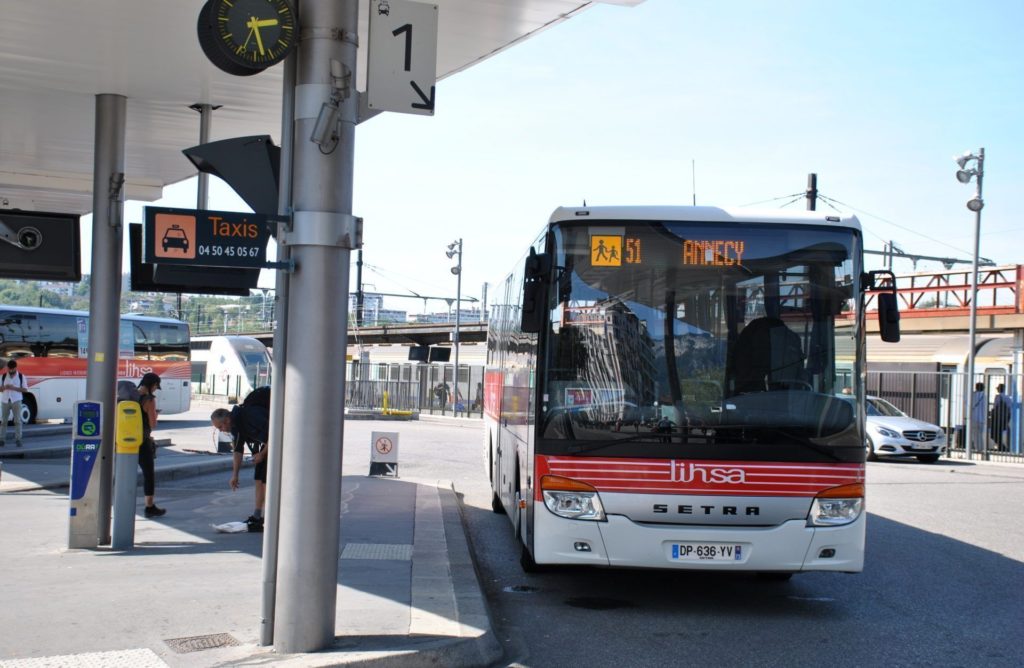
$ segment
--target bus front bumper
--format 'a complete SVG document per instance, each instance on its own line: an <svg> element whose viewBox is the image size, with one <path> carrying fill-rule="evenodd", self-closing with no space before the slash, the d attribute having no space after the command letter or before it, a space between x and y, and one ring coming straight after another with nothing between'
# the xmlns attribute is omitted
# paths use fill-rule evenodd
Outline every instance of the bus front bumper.
<svg viewBox="0 0 1024 668"><path fill-rule="evenodd" d="M536 509L533 558L539 564L585 565L630 568L654 568L692 570L780 572L817 571L859 572L863 570L866 519L864 513L853 523L837 527L808 527L805 520L790 520L773 527L733 527L690 525L660 525L638 524L621 515L609 515L606 522L572 520L559 517L542 507Z"/></svg>

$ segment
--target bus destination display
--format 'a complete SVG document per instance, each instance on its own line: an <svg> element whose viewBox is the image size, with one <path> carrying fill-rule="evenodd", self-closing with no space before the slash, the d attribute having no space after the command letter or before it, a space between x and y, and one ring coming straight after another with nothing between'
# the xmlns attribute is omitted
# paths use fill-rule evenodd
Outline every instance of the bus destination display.
<svg viewBox="0 0 1024 668"><path fill-rule="evenodd" d="M697 266L720 267L742 266L745 249L745 241L732 239L686 239L681 242L680 263L685 266ZM636 237L600 234L591 235L591 264L596 267L600 266L615 267L624 265L642 265L644 261L644 239Z"/></svg>

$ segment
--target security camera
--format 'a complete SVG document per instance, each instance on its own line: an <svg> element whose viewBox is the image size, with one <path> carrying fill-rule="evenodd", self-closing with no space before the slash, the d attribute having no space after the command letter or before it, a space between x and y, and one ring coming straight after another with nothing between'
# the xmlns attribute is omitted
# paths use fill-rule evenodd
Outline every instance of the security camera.
<svg viewBox="0 0 1024 668"><path fill-rule="evenodd" d="M43 239L42 233L37 228L31 227L23 227L18 231L17 238L19 246L25 250L35 250L41 246Z"/></svg>

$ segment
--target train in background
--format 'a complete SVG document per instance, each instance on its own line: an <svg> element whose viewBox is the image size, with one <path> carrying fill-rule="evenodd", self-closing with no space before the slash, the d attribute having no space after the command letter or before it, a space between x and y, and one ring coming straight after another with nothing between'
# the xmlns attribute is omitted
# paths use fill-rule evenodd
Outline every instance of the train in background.
<svg viewBox="0 0 1024 668"><path fill-rule="evenodd" d="M231 396L239 399L243 398L256 387L270 384L273 364L270 350L258 339L245 336L223 335L194 337L191 342L192 380L195 393Z"/></svg>

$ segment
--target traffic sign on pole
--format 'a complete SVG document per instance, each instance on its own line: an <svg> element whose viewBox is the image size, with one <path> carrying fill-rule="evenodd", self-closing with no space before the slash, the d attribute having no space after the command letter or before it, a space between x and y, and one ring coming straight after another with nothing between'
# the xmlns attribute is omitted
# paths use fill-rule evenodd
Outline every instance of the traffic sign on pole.
<svg viewBox="0 0 1024 668"><path fill-rule="evenodd" d="M435 98L438 10L437 5L401 0L370 0L368 69L366 94L368 107L373 110L426 115L434 115Z"/></svg>

